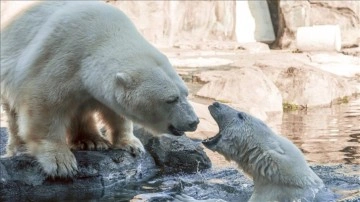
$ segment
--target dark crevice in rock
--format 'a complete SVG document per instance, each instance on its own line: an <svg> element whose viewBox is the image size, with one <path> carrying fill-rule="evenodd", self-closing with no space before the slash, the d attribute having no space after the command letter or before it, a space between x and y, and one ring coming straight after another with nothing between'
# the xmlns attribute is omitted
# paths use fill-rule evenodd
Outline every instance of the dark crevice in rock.
<svg viewBox="0 0 360 202"><path fill-rule="evenodd" d="M270 44L269 47L272 49L288 48L289 44L281 44L282 38L284 34L285 30L286 27L283 13L281 11L280 4L280 0L267 0L268 8L269 6L270 15L274 31L275 35L275 41Z"/></svg>

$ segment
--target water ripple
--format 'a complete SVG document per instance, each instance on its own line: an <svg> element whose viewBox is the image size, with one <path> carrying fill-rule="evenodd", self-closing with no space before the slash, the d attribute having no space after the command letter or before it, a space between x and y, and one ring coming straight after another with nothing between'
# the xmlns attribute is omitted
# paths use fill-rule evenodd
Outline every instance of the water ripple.
<svg viewBox="0 0 360 202"><path fill-rule="evenodd" d="M278 131L281 131L282 135L286 136L294 142L304 153L308 161L318 163L335 163L360 164L360 98L351 101L347 104L335 105L330 108L309 109L305 112L301 111L284 113L282 123L280 123L276 126Z"/></svg>

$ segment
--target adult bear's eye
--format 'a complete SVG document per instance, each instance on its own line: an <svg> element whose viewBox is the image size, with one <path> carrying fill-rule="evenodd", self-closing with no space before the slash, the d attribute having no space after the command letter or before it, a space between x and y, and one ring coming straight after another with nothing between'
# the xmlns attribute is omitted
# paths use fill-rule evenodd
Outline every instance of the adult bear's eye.
<svg viewBox="0 0 360 202"><path fill-rule="evenodd" d="M178 96L173 96L175 97L172 97L165 102L168 104L173 104L178 102L179 98Z"/></svg>
<svg viewBox="0 0 360 202"><path fill-rule="evenodd" d="M244 115L242 113L238 113L238 117L242 120L244 120Z"/></svg>

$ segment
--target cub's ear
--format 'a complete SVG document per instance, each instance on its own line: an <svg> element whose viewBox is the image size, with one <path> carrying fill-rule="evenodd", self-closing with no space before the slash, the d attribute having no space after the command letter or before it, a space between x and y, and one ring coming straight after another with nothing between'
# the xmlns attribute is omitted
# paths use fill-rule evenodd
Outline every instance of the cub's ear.
<svg viewBox="0 0 360 202"><path fill-rule="evenodd" d="M124 86L128 86L131 85L132 80L130 76L126 73L117 73L116 76L116 82L120 85Z"/></svg>

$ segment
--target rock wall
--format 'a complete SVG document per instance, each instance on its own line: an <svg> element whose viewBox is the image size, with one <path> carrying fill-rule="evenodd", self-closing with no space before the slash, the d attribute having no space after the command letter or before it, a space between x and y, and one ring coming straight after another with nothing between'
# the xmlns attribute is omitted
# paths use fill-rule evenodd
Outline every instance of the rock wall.
<svg viewBox="0 0 360 202"><path fill-rule="evenodd" d="M205 42L211 40L217 40L221 41L226 40L231 40L234 38L235 20L235 1L106 1L124 11L134 22L142 34L148 39L157 45L172 46L180 46L186 44L193 44L197 42Z"/></svg>
<svg viewBox="0 0 360 202"><path fill-rule="evenodd" d="M277 39L272 45L272 47L287 48L295 48L295 41L296 29L301 26L323 25L328 24L336 25L337 24L340 26L342 34L342 46L345 47L359 46L360 40L360 1L355 0L339 1L341 0L333 1L323 1L319 0L299 1L271 0L267 0L269 5L271 15Z"/></svg>
<svg viewBox="0 0 360 202"><path fill-rule="evenodd" d="M235 1L131 1L107 1L111 4L121 9L131 17L140 30L149 40L158 45L173 46L189 46L193 48L199 47L198 43L204 42L225 41L236 41L236 31L235 26L236 22L235 5ZM328 1L319 0L299 1L273 0L267 0L274 29L276 40L272 45L273 48L295 48L295 41L296 29L301 26L307 26L329 24L340 24L342 35L343 47L347 47L358 46L360 42L360 1L354 0L340 1L342 0Z"/></svg>
<svg viewBox="0 0 360 202"><path fill-rule="evenodd" d="M140 31L146 38L159 47L188 47L196 49L204 47L203 43L210 44L215 42L230 41L236 42L236 8L235 1L121 1L107 0L108 3L124 11L134 22ZM294 48L295 35L297 27L326 24L338 24L341 26L343 46L346 47L358 46L360 42L360 1L355 0L339 1L326 1L320 0L298 1L274 0L267 0L274 29L276 40L272 45L273 48ZM22 8L30 4L29 1L1 1L1 21L2 25Z"/></svg>

